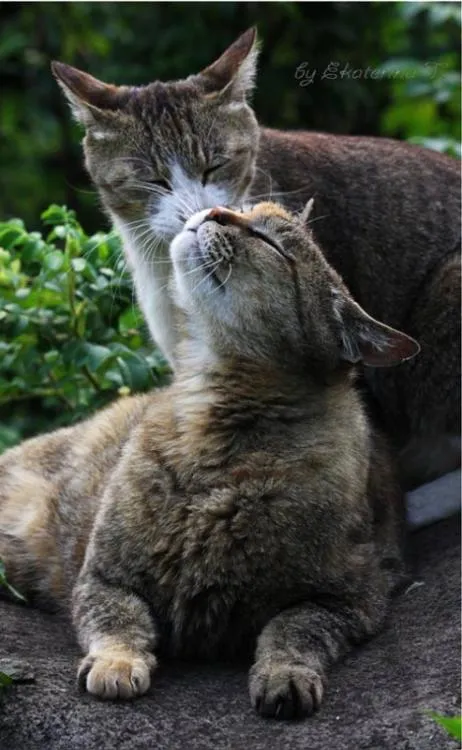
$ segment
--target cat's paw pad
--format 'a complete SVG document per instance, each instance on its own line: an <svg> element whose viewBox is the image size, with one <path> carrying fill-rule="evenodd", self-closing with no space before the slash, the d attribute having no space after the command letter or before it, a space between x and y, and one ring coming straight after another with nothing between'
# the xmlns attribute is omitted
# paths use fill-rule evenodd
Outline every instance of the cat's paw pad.
<svg viewBox="0 0 462 750"><path fill-rule="evenodd" d="M256 711L264 717L280 719L299 719L310 715L320 707L324 690L324 679L319 673L305 665L297 663L274 661L270 659L263 659L256 662L250 670L249 681L249 689L251 702Z"/></svg>
<svg viewBox="0 0 462 750"><path fill-rule="evenodd" d="M143 655L135 654L128 651L122 652L113 652L109 651L87 656L81 662L78 672L78 681L80 688L100 698L109 700L118 699L130 700L147 692L150 686L150 676L157 663L155 658L152 654Z"/></svg>

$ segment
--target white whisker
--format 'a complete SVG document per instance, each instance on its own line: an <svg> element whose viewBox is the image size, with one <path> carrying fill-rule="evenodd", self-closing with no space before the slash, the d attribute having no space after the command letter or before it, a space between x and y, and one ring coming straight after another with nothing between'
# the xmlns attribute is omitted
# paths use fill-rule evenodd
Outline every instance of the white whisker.
<svg viewBox="0 0 462 750"><path fill-rule="evenodd" d="M306 223L307 225L311 225L313 223L322 219L328 218L330 216L327 214L320 216L312 218L314 219L309 219Z"/></svg>
<svg viewBox="0 0 462 750"><path fill-rule="evenodd" d="M205 275L191 291L190 293L193 294L199 287L202 283L212 276L216 268L221 264L222 260L222 258L219 259L212 264L212 267L209 273ZM201 266L200 265L199 270L203 270L205 266Z"/></svg>
<svg viewBox="0 0 462 750"><path fill-rule="evenodd" d="M261 168L257 166L256 167L257 171L262 173L265 177L269 179L270 189L269 187L270 191L269 194L266 194L266 199L268 199L272 200L273 192L273 181L270 173L267 172ZM250 197L253 198L253 196Z"/></svg>
<svg viewBox="0 0 462 750"><path fill-rule="evenodd" d="M209 297L220 289L225 286L229 279L231 275L232 271L232 266L230 263L229 266L228 272L225 278L215 289L211 290Z"/></svg>
<svg viewBox="0 0 462 750"><path fill-rule="evenodd" d="M133 228L147 226L149 225L149 221L148 216L144 218L135 220L128 222L124 222L124 227L129 228Z"/></svg>

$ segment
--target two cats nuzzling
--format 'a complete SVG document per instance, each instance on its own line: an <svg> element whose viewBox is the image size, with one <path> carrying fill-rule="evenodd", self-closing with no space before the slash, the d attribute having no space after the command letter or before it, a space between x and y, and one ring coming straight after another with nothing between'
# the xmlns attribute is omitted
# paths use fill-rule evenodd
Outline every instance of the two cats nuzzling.
<svg viewBox="0 0 462 750"><path fill-rule="evenodd" d="M255 85L257 54L256 32L252 28L236 40L219 59L194 76L168 83L157 82L141 87L108 85L63 63L53 63L53 71L69 100L76 117L85 127L85 163L105 207L122 236L140 304L154 339L175 368L180 324L169 288L172 271L168 253L168 245L192 213L219 205L239 206L259 200L275 198L291 210L301 211L310 198L315 197L310 221L322 251L369 314L407 332L422 344L421 355L397 370L364 368L365 389L400 458L401 481L406 490L460 467L460 179L458 161L434 151L383 138L338 136L311 132L283 132L259 126L248 100Z"/></svg>

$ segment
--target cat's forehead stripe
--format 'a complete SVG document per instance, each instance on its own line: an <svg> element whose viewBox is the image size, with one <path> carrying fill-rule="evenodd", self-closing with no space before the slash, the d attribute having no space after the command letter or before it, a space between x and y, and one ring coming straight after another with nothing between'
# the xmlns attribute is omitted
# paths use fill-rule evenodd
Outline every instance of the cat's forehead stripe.
<svg viewBox="0 0 462 750"><path fill-rule="evenodd" d="M291 221L293 217L281 206L277 204L269 202L262 202L253 207L251 211L248 215L249 218L263 217L273 217L277 216L284 219Z"/></svg>
<svg viewBox="0 0 462 750"><path fill-rule="evenodd" d="M146 115L154 120L158 120L162 115L167 115L174 120L189 119L190 115L190 105L192 100L191 93L191 87L186 84L179 83L175 84L156 81L144 86L132 89L130 103L131 109L135 111L136 115L141 118Z"/></svg>

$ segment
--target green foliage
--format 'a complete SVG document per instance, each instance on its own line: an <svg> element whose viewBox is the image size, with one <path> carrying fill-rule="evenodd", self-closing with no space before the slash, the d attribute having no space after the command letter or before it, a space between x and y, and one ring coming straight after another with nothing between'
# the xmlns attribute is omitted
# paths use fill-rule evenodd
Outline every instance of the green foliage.
<svg viewBox="0 0 462 750"><path fill-rule="evenodd" d="M431 712L428 714L448 732L449 736L450 735L460 742L462 742L462 717L458 716L450 717Z"/></svg>
<svg viewBox="0 0 462 750"><path fill-rule="evenodd" d="M403 138L417 144L456 156L461 157L461 98L460 53L455 40L460 38L461 8L457 3L401 3L399 11L405 25L395 31L393 46L394 55L380 67L381 74L390 78L392 101L383 113L381 122L383 134ZM425 57L420 59L419 50L425 50Z"/></svg>
<svg viewBox="0 0 462 750"><path fill-rule="evenodd" d="M145 341L141 316L133 302L131 282L125 273L119 238L113 233L87 236L71 211L52 204L41 217L48 230L44 238L40 232L28 232L22 221L15 219L0 224L0 451L26 436L72 422L108 403L119 395L124 396L136 391L144 391L165 381L169 370L158 352Z"/></svg>

